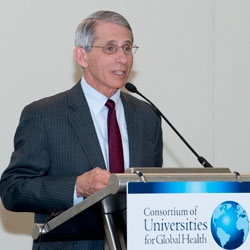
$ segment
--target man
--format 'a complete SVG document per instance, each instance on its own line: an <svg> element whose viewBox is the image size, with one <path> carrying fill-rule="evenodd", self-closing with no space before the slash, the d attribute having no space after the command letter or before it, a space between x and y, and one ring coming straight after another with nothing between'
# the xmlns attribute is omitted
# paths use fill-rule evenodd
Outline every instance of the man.
<svg viewBox="0 0 250 250"><path fill-rule="evenodd" d="M123 172L124 168L162 166L162 135L160 119L147 104L131 96L120 91L127 81L133 62L133 53L138 48L133 43L133 36L131 28L126 19L117 13L108 11L100 11L91 15L80 24L77 29L75 42L74 57L83 70L83 77L73 88L65 92L35 102L25 107L22 113L15 137L15 150L12 155L8 168L4 171L0 184L1 196L4 206L9 210L16 211L35 212L35 223L44 223L46 219L51 213L66 210L83 199L106 186L111 172ZM83 236L82 240L66 241L53 239L43 243L34 242L33 249L72 249L103 249L103 233L97 214L91 212L91 225L85 225L91 234L89 238ZM112 149L110 135L115 128L109 129L109 117L110 107L105 106L111 101L115 106L114 118L118 128L118 141ZM121 152L115 151L121 141ZM118 166L121 170L113 170L113 165ZM114 163L119 157L120 163ZM87 222L82 221L83 226Z"/></svg>

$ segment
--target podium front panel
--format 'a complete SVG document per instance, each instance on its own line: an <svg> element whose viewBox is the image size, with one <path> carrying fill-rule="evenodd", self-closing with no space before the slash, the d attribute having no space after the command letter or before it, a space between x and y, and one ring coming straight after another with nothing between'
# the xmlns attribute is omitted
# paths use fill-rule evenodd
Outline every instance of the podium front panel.
<svg viewBox="0 0 250 250"><path fill-rule="evenodd" d="M215 250L228 249L250 250L249 224L250 208L250 182L191 182L174 182L128 183L127 190L127 250L152 250L156 249L183 250L189 250L211 249Z"/></svg>

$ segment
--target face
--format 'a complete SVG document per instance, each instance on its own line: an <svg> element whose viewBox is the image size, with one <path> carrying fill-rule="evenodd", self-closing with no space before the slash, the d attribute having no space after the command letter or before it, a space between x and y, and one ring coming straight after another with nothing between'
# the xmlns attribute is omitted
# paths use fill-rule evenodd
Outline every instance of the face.
<svg viewBox="0 0 250 250"><path fill-rule="evenodd" d="M109 98L120 88L124 86L128 78L133 62L133 55L126 55L120 47L115 54L105 54L101 48L92 48L91 52L87 52L81 48L76 48L81 55L81 60L76 60L84 69L84 76L87 82L94 88ZM92 46L104 46L108 44L114 44L119 46L128 45L128 44L132 45L132 39L130 31L125 27L117 24L105 22L99 22L96 27L95 34L97 38Z"/></svg>

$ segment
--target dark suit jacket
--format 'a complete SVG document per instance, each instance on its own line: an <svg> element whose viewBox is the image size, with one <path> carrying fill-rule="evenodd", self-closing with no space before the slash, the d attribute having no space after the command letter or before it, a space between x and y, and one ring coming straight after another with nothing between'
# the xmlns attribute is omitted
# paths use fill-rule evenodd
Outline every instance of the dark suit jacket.
<svg viewBox="0 0 250 250"><path fill-rule="evenodd" d="M35 212L35 222L44 222L48 215L55 211L63 211L73 206L73 195L76 177L97 166L106 169L98 139L87 103L79 82L72 89L54 96L37 101L25 107L22 113L14 139L15 147L9 166L3 173L0 183L0 192L3 204L8 210L23 212ZM123 92L121 96L124 107L129 141L130 167L149 167L162 165L162 138L161 121L149 105ZM71 242L48 242L47 248L42 245L40 249L92 249L103 249L103 240L83 240ZM96 226L96 235L100 234Z"/></svg>

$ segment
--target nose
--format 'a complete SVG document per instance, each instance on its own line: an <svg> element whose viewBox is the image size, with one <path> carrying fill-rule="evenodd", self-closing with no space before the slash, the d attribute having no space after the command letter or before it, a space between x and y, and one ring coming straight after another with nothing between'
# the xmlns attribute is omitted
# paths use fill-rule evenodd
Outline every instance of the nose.
<svg viewBox="0 0 250 250"><path fill-rule="evenodd" d="M122 50L124 49L120 47L119 49L118 47L118 49L115 55L116 55L116 62L123 63L121 64L126 64L128 61L128 57L132 55L129 55L125 54L124 50Z"/></svg>

